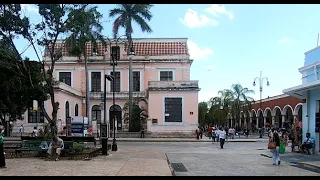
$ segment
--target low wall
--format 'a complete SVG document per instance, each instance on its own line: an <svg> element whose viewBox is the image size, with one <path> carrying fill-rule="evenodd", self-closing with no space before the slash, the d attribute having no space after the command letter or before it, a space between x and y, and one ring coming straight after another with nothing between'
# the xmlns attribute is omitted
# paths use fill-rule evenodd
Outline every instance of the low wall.
<svg viewBox="0 0 320 180"><path fill-rule="evenodd" d="M194 132L153 132L151 135L152 138L196 138L196 133Z"/></svg>
<svg viewBox="0 0 320 180"><path fill-rule="evenodd" d="M139 132L116 132L116 138L139 138L141 137L141 133ZM144 135L145 138L149 138L151 137L151 133L149 132L145 132Z"/></svg>
<svg viewBox="0 0 320 180"><path fill-rule="evenodd" d="M145 138L196 138L196 136L195 132L145 132ZM139 138L141 137L141 133L139 132L117 132L116 134L116 138Z"/></svg>

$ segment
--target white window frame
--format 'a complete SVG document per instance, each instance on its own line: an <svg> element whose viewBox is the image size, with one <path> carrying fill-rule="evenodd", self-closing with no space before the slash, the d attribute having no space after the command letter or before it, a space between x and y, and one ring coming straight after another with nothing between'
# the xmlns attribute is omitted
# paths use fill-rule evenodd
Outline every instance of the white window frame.
<svg viewBox="0 0 320 180"><path fill-rule="evenodd" d="M144 71L141 69L132 69L132 72L137 71L141 72L140 73L140 92L143 92L144 90L144 77L143 79L144 75ZM127 81L128 85L128 92L129 90L129 85L130 87L129 83L130 79L129 78L129 69L128 71L128 83Z"/></svg>
<svg viewBox="0 0 320 180"><path fill-rule="evenodd" d="M171 96L165 95L167 96L162 96L162 117L163 123L161 124L166 125L183 125L185 122L185 97L181 95L175 95ZM165 122L165 98L181 98L182 100L182 121L180 122Z"/></svg>
<svg viewBox="0 0 320 180"><path fill-rule="evenodd" d="M116 68L115 72L120 72L120 92L124 91L123 90L123 85L122 87L123 81L123 71L119 69L117 70ZM108 87L107 92L113 92L111 89L111 81L106 80L108 81L107 82L108 86L106 87ZM111 72L113 72L113 70L109 70L108 72L107 70L107 75L111 75Z"/></svg>
<svg viewBox="0 0 320 180"><path fill-rule="evenodd" d="M70 72L71 74L71 87L74 87L74 84L73 79L74 81L73 75L74 75L72 70L58 70L56 71L57 75L56 73L57 81L61 82L60 81L59 74L61 72Z"/></svg>
<svg viewBox="0 0 320 180"><path fill-rule="evenodd" d="M172 75L173 77L172 81L175 81L175 69L164 69L158 68L158 81L160 81L160 72L163 71L172 71Z"/></svg>
<svg viewBox="0 0 320 180"><path fill-rule="evenodd" d="M104 90L103 85L104 87L104 70L89 70L89 92L91 92L92 88L91 90L92 86L91 88L91 82L92 72L100 72L101 78L101 92L105 91Z"/></svg>

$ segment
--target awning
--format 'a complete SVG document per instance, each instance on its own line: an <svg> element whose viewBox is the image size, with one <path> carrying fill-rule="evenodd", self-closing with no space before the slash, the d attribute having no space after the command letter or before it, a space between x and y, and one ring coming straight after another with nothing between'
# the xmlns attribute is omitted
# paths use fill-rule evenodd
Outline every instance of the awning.
<svg viewBox="0 0 320 180"><path fill-rule="evenodd" d="M306 99L307 95L307 91L315 89L320 89L320 80L316 80L318 81L309 82L311 83L301 85L286 89L283 90L283 93L301 99Z"/></svg>

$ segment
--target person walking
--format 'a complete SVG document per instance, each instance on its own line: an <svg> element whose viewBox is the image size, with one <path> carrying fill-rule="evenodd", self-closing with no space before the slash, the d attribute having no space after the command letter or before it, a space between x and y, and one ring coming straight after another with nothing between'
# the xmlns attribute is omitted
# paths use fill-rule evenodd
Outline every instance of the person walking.
<svg viewBox="0 0 320 180"><path fill-rule="evenodd" d="M216 137L216 141L219 142L219 137L220 129L218 127L215 131Z"/></svg>
<svg viewBox="0 0 320 180"><path fill-rule="evenodd" d="M219 132L219 135L220 145L221 148L222 150L225 142L226 136L226 130L225 132L224 128L223 126Z"/></svg>
<svg viewBox="0 0 320 180"><path fill-rule="evenodd" d="M201 140L203 136L203 128L201 127L199 127L199 134Z"/></svg>
<svg viewBox="0 0 320 180"><path fill-rule="evenodd" d="M212 134L212 143L215 142L216 142L216 131L215 127L213 127Z"/></svg>
<svg viewBox="0 0 320 180"><path fill-rule="evenodd" d="M210 140L212 138L212 134L213 130L212 126L210 125L208 129L208 136Z"/></svg>
<svg viewBox="0 0 320 180"><path fill-rule="evenodd" d="M24 127L22 123L19 129L20 136L22 137L24 132Z"/></svg>
<svg viewBox="0 0 320 180"><path fill-rule="evenodd" d="M6 166L4 154L3 139L4 127L0 125L0 168L6 168Z"/></svg>
<svg viewBox="0 0 320 180"><path fill-rule="evenodd" d="M145 137L144 134L144 127L142 125L141 130L141 134L140 138L144 138Z"/></svg>
<svg viewBox="0 0 320 180"><path fill-rule="evenodd" d="M281 164L279 153L280 155L279 151L280 153L280 137L277 131L275 130L271 131L273 132L273 136L272 140L275 144L276 148L274 149L272 153L273 161L273 165L277 165L276 164L280 165L280 162Z"/></svg>

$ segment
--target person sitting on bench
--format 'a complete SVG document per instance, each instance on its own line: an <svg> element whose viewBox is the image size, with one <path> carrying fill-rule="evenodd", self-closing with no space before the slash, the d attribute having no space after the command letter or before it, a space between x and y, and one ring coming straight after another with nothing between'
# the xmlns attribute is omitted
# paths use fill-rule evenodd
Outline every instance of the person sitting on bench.
<svg viewBox="0 0 320 180"><path fill-rule="evenodd" d="M306 133L306 137L302 145L301 146L302 151L305 152L310 155L311 154L309 150L313 148L313 144L314 144L313 138L310 137L310 133Z"/></svg>
<svg viewBox="0 0 320 180"><path fill-rule="evenodd" d="M58 137L53 137L48 149L47 153L49 154L48 157L48 159L51 159L51 156L53 152L51 151L55 150L56 152L56 157L55 161L58 161L59 159L60 154L61 152L64 148L64 143L62 139Z"/></svg>

